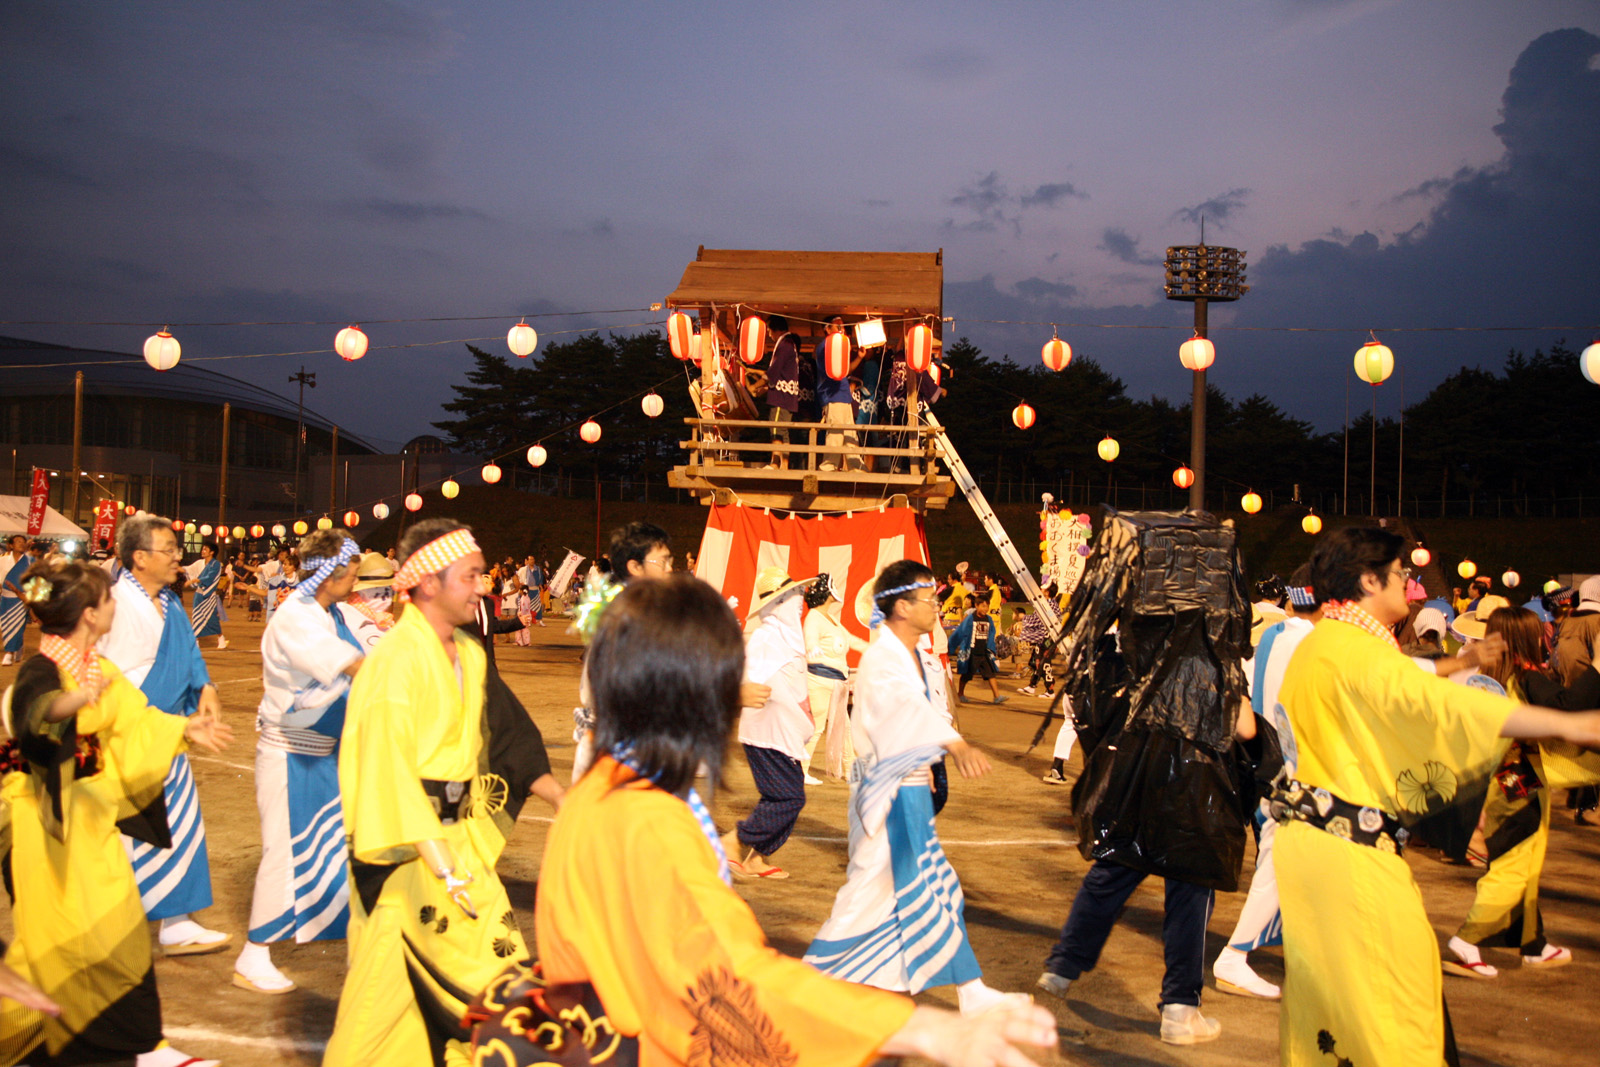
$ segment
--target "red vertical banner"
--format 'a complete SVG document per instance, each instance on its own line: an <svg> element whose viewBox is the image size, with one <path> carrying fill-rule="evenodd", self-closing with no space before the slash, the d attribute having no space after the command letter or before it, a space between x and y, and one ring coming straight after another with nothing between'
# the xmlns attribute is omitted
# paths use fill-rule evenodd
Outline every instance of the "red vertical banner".
<svg viewBox="0 0 1600 1067"><path fill-rule="evenodd" d="M103 541L109 546L114 545L119 514L115 500L103 499L96 504L92 535L91 549L99 549Z"/></svg>
<svg viewBox="0 0 1600 1067"><path fill-rule="evenodd" d="M36 468L33 471L33 479L29 505L27 532L28 536L36 536L41 533L48 506L49 488L49 475L47 471Z"/></svg>

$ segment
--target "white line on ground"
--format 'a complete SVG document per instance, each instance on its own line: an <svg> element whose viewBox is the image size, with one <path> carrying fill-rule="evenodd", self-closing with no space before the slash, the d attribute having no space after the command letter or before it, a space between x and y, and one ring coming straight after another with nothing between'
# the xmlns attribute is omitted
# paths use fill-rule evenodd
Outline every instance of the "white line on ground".
<svg viewBox="0 0 1600 1067"><path fill-rule="evenodd" d="M232 1044L271 1049L285 1053L322 1053L326 1046L326 1042L287 1038L247 1036L191 1026L173 1027L164 1027L164 1037L178 1044L194 1041L221 1042Z"/></svg>
<svg viewBox="0 0 1600 1067"><path fill-rule="evenodd" d="M232 768L253 773L255 767L248 765L240 764L214 757L191 752L190 759L220 764Z"/></svg>

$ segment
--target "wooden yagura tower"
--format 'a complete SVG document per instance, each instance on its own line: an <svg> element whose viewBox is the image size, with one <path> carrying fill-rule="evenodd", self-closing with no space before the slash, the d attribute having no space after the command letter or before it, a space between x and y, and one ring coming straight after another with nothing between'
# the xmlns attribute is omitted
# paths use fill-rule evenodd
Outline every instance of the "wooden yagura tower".
<svg viewBox="0 0 1600 1067"><path fill-rule="evenodd" d="M693 492L702 503L737 503L794 512L836 512L890 505L917 509L944 508L956 487L940 469L935 429L923 422L912 403L906 424L887 424L881 408L873 423L856 426L861 446L848 450L874 469L821 470L822 456L839 448L827 446L825 423L790 422L788 445L772 442L768 405L759 396L765 374L740 362L740 324L751 315L785 317L803 350L809 352L832 317L842 317L855 345L857 323L882 324L880 403L890 378L890 352L904 347L906 331L920 323L932 328L936 353L942 331L942 252L910 253L706 249L702 246L665 302L667 309L688 313L699 328L699 378L693 389L698 416L688 419L687 461L670 472L670 485ZM786 459L786 467L774 470L768 463L776 455ZM870 433L879 446L867 447Z"/></svg>

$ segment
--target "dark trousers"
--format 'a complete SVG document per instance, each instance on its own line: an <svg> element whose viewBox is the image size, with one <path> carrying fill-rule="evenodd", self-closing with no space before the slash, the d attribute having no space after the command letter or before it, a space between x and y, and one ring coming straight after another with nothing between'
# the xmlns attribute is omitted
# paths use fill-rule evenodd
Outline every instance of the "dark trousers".
<svg viewBox="0 0 1600 1067"><path fill-rule="evenodd" d="M743 748L760 798L749 816L737 824L737 835L740 842L764 857L771 856L786 842L805 803L804 775L799 761L776 750L745 744Z"/></svg>
<svg viewBox="0 0 1600 1067"><path fill-rule="evenodd" d="M1046 971L1072 980L1094 968L1111 930L1131 894L1147 876L1142 872L1112 862L1098 861L1091 866L1080 886L1059 939L1044 963ZM1212 890L1167 877L1165 881L1165 904L1162 936L1165 950L1165 970L1160 1003L1199 1005L1203 981L1205 935L1214 897Z"/></svg>
<svg viewBox="0 0 1600 1067"><path fill-rule="evenodd" d="M948 774L945 760L942 756L938 762L930 765L930 773L932 785L932 799L933 812L936 816L940 812L948 801L949 789Z"/></svg>

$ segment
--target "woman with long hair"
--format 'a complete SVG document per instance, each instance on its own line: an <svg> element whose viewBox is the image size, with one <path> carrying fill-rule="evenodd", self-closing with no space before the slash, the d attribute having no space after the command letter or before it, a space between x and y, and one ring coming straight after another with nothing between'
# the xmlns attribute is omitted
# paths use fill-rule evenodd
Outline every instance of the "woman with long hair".
<svg viewBox="0 0 1600 1067"><path fill-rule="evenodd" d="M217 752L231 740L232 729L205 712L186 718L154 709L111 661L96 654L95 645L110 629L117 607L106 572L92 563L46 561L34 564L21 580L22 598L42 629L38 654L23 662L3 704L9 740L0 746L0 803L10 809L9 853L0 858L14 880L12 921L17 937L4 956L8 967L59 1005L59 1015L44 1013L38 1003L0 1001L0 1064L134 1062L143 1067L202 1063L169 1047L163 1038L149 927L120 832L165 848L171 843L162 787L174 757L192 744Z"/></svg>
<svg viewBox="0 0 1600 1067"><path fill-rule="evenodd" d="M533 971L515 966L490 983L468 1014L479 1054L491 1052L496 1063L534 1063L569 1039L616 1064L801 1063L845 1067L883 1056L913 1055L975 1067L1026 1062L1018 1047L1054 1047L1055 1020L1040 1007L1007 1002L973 1018L913 1003L908 996L836 980L769 947L749 906L730 887L728 861L695 778L702 768L710 785L718 784L738 710L745 648L733 612L712 587L684 573L629 584L603 614L587 660L594 706L596 762L568 794L547 840L535 913L540 962Z"/></svg>
<svg viewBox="0 0 1600 1067"><path fill-rule="evenodd" d="M1463 924L1449 942L1443 968L1449 974L1482 979L1497 978L1498 970L1482 959L1482 946L1520 947L1523 967L1554 967L1572 962L1572 951L1546 941L1538 899L1539 881L1549 836L1550 792L1546 782L1544 746L1535 741L1513 741L1488 787L1482 827L1490 866L1477 882L1475 898ZM1573 699L1561 697L1559 684L1545 671L1549 653L1543 623L1532 611L1521 607L1500 607L1489 616L1484 631L1503 638L1507 650L1497 663L1483 669L1514 700L1563 707Z"/></svg>

